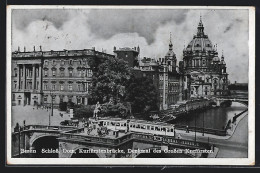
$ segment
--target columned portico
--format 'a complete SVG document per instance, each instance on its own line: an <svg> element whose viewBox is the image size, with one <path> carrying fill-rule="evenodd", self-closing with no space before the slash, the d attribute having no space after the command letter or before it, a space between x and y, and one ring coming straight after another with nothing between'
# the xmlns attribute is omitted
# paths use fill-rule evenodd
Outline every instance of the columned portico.
<svg viewBox="0 0 260 173"><path fill-rule="evenodd" d="M33 67L32 76L32 89L35 90L35 64L33 64L32 67Z"/></svg>

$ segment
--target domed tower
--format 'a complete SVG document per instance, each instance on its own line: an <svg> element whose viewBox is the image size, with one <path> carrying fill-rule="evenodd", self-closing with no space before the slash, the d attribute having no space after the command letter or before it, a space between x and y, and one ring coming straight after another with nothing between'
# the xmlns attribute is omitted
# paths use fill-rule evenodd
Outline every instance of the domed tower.
<svg viewBox="0 0 260 173"><path fill-rule="evenodd" d="M184 86L186 86L185 90L190 94L190 97L202 97L210 95L218 95L222 93L219 89L219 83L221 76L220 77L221 71L223 65L220 63L223 63L218 56L217 45L213 45L209 38L204 32L204 26L201 17L197 29L197 33L193 37L193 38L186 48L184 48L183 53L183 64L184 78L185 78L184 82Z"/></svg>
<svg viewBox="0 0 260 173"><path fill-rule="evenodd" d="M177 61L175 53L173 51L173 46L171 38L171 32L170 35L169 49L165 56L165 61L168 67L169 72L176 72L176 61Z"/></svg>

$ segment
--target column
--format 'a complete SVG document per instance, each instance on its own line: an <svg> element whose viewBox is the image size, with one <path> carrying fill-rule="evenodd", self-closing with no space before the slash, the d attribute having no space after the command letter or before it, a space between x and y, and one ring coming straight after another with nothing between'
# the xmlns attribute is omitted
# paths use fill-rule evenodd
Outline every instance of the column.
<svg viewBox="0 0 260 173"><path fill-rule="evenodd" d="M39 89L41 92L42 88L42 68L40 63L39 65Z"/></svg>
<svg viewBox="0 0 260 173"><path fill-rule="evenodd" d="M32 77L32 88L34 91L35 87L35 64L31 65L33 66Z"/></svg>
<svg viewBox="0 0 260 173"><path fill-rule="evenodd" d="M23 84L22 89L26 89L26 75L25 64L23 64Z"/></svg>
<svg viewBox="0 0 260 173"><path fill-rule="evenodd" d="M17 80L18 86L17 87L19 91L20 87L20 76L21 78L20 73L20 65L18 63L18 75L17 73L18 77L18 82Z"/></svg>

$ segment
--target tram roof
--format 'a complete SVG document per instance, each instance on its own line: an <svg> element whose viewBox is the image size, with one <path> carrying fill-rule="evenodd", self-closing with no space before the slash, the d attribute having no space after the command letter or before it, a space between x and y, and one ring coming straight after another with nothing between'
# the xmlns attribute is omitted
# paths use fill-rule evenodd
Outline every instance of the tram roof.
<svg viewBox="0 0 260 173"><path fill-rule="evenodd" d="M140 123L154 125L169 126L175 126L172 124L170 124L162 122L158 122L142 120L130 119L130 122L136 123ZM119 121L117 122L127 121L127 119L117 118L103 117L98 120L100 121Z"/></svg>

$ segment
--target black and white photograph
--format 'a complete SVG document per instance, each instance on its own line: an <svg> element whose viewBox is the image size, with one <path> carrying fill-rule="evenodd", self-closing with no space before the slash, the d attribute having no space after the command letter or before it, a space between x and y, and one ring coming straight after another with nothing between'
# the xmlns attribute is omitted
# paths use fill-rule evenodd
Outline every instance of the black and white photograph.
<svg viewBox="0 0 260 173"><path fill-rule="evenodd" d="M254 78L255 62L255 9L251 7L218 7L138 6L11 6L7 8L7 119L7 160L9 164L46 164L127 165L253 165L255 160L254 150L255 92Z"/></svg>

